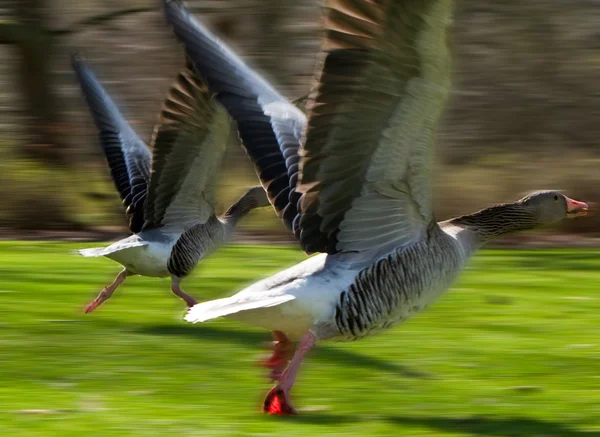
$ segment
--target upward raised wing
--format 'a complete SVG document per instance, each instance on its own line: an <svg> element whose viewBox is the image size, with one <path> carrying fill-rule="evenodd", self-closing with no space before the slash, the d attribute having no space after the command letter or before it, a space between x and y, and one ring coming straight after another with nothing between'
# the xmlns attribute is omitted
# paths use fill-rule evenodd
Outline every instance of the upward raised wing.
<svg viewBox="0 0 600 437"><path fill-rule="evenodd" d="M303 194L301 200L300 243L307 252L335 252L366 251L383 247L398 247L419 238L428 224L433 220L431 205L431 185L432 147L436 128L449 91L450 61L445 36L451 19L451 0L327 0L326 35L322 53L322 67L317 88L309 104L309 123L300 166L301 174L298 189Z"/></svg>
<svg viewBox="0 0 600 437"><path fill-rule="evenodd" d="M299 196L294 190L298 175L298 150L306 122L305 115L248 67L227 47L191 16L179 0L165 0L165 9L167 20L182 43L196 70L207 82L211 91L216 94L216 99L222 104L237 123L239 135L246 150L253 162L260 180L268 195L270 201L278 214L290 228L297 217L297 204Z"/></svg>
<svg viewBox="0 0 600 437"><path fill-rule="evenodd" d="M73 55L72 60L72 65L99 132L100 141L110 168L114 183L125 206L130 229L134 234L140 231L144 223L144 200L150 176L151 154L149 149L128 124L112 100L102 87L93 73L78 55Z"/></svg>
<svg viewBox="0 0 600 437"><path fill-rule="evenodd" d="M180 229L186 229L197 224L205 223L214 213L216 184L222 158L225 151L230 130L229 116L223 107L215 101L205 84L197 77L195 72L188 68L179 74L164 103L159 122L155 128L152 141L153 147L152 173L145 208L146 227L168 227Z"/></svg>

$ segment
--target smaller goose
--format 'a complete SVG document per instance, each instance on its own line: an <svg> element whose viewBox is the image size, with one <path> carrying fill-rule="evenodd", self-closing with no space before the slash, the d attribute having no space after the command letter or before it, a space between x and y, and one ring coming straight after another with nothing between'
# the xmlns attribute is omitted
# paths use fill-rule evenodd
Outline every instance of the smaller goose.
<svg viewBox="0 0 600 437"><path fill-rule="evenodd" d="M261 186L251 188L220 217L215 216L215 202L216 181L229 134L230 120L225 110L214 100L206 87L189 68L184 69L178 76L166 99L152 138L152 152L128 124L89 68L78 55L73 55L72 64L98 130L101 143L116 187L125 206L130 231L134 234L105 248L84 249L79 251L85 257L104 256L121 264L125 267L85 310L87 314L103 303L128 276L172 277L172 291L190 307L196 304L196 300L182 290L179 282L190 273L200 261L228 241L237 222L252 209L270 205Z"/></svg>
<svg viewBox="0 0 600 437"><path fill-rule="evenodd" d="M301 247L308 253L322 252L299 264L256 283L230 297L198 304L189 311L186 320L196 323L224 316L273 331L276 349L268 364L277 383L264 400L264 411L273 414L295 414L289 396L301 364L308 351L320 340L353 341L389 329L422 310L448 289L472 255L485 243L503 234L530 229L587 213L587 206L556 191L537 192L519 200L443 222L435 220L431 195L431 171L435 131L449 91L450 58L446 37L451 18L451 0L326 0L325 38L317 83L311 98L308 119L190 15L179 0L166 0L166 16L197 70L238 125L238 131L277 212L296 235ZM291 340L301 340L292 354Z"/></svg>

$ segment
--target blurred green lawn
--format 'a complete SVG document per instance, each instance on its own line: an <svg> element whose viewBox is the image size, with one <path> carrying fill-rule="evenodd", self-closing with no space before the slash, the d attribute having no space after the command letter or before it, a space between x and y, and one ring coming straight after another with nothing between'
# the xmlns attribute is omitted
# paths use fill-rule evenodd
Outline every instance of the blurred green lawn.
<svg viewBox="0 0 600 437"><path fill-rule="evenodd" d="M302 415L279 419L259 413L260 402L270 386L255 363L270 333L222 320L192 326L182 322L183 304L169 292L169 281L132 277L97 312L85 316L81 310L120 269L108 259L83 259L72 252L81 245L52 243L0 242L0 435L25 437L100 436L316 436L320 435L389 436L540 436L600 437L600 332L599 313L600 250L484 250L470 265L457 285L436 304L404 325L379 336L351 344L321 343L304 365L292 396ZM211 258L183 285L200 300L222 296L304 258L299 251L278 247L229 246Z"/></svg>

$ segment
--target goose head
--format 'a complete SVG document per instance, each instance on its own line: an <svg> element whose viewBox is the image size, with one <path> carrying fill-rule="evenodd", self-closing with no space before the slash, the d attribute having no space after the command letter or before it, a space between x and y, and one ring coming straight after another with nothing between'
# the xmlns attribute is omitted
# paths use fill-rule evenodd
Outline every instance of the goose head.
<svg viewBox="0 0 600 437"><path fill-rule="evenodd" d="M530 194L520 200L520 204L534 214L539 224L544 225L553 223L561 220L565 218L573 218L587 215L588 207L586 203L571 199L558 191L539 191Z"/></svg>

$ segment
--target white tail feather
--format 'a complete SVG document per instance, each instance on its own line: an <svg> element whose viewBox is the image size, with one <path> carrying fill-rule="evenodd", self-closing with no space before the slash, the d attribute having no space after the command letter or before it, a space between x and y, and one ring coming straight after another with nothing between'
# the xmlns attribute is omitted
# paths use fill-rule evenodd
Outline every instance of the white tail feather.
<svg viewBox="0 0 600 437"><path fill-rule="evenodd" d="M106 256L113 253L132 248L137 247L147 246L149 243L141 238L137 235L133 235L125 239L121 240L114 243L107 247L101 248L95 248L83 249L79 250L80 254L85 257L97 257Z"/></svg>
<svg viewBox="0 0 600 437"><path fill-rule="evenodd" d="M244 311L260 308L265 308L279 305L295 299L295 296L288 294L283 295L263 298L255 300L239 301L233 299L237 296L205 302L198 304L191 308L185 317L186 321L194 323L203 322L212 319Z"/></svg>
<svg viewBox="0 0 600 437"><path fill-rule="evenodd" d="M84 249L78 250L79 254L85 257L97 257L104 256L105 254L106 248L87 248L89 249Z"/></svg>

